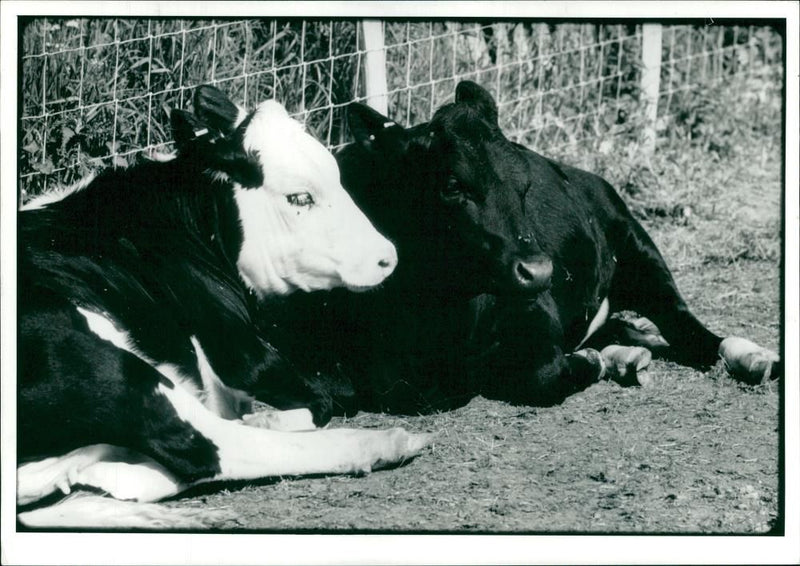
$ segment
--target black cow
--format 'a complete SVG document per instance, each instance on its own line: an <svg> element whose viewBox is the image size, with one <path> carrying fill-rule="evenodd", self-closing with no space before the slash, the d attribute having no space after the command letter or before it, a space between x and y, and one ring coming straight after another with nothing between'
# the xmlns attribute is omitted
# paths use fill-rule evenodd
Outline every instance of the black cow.
<svg viewBox="0 0 800 566"><path fill-rule="evenodd" d="M181 153L175 160L104 172L73 192L30 203L19 213L18 504L25 505L80 484L99 488L119 499L153 502L201 482L283 475L361 471L409 458L421 449L428 437L394 431L327 430L301 434L248 427L239 422L254 397L282 409L311 406L319 424L330 417L294 369L251 320L257 306L296 290L311 291L339 287L363 291L381 282L396 265L395 247L379 235L341 187L335 159L274 101L267 101L247 116L214 89L200 89L195 99L195 116L176 110L171 117ZM110 500L80 498L19 514L20 521L29 526L151 526L164 509L149 507L132 508L139 518L98 512ZM314 428L310 421L292 427Z"/></svg>
<svg viewBox="0 0 800 566"><path fill-rule="evenodd" d="M406 129L362 104L350 105L349 125L357 141L337 154L344 186L381 232L391 239L399 251L399 268L377 291L355 296L336 292L291 298L283 322L290 338L279 346L288 357L321 372L338 393L336 411L352 411L358 408L411 413L455 407L477 394L523 404L552 404L605 375L629 382L650 359L650 351L639 347L608 346L601 355L586 345L607 346L611 336L627 335L637 344L664 346L660 354L696 368L710 367L722 356L733 374L748 382L779 375L778 356L742 338L720 339L690 313L658 249L612 187L597 175L559 164L506 139L497 123L497 106L487 91L472 82L461 82L454 101L438 110L430 122ZM646 319L603 327L610 311L634 310L657 324L657 330L649 329ZM312 342L326 347L297 356L291 336L314 336Z"/></svg>

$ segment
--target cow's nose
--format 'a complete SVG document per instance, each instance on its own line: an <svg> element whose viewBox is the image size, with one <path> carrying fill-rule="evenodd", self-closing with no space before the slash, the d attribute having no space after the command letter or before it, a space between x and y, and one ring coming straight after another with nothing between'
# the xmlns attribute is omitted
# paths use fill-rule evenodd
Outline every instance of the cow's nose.
<svg viewBox="0 0 800 566"><path fill-rule="evenodd" d="M533 256L535 257L514 261L513 270L514 279L519 287L527 291L541 291L549 288L551 284L551 280L553 269L552 261L547 256Z"/></svg>

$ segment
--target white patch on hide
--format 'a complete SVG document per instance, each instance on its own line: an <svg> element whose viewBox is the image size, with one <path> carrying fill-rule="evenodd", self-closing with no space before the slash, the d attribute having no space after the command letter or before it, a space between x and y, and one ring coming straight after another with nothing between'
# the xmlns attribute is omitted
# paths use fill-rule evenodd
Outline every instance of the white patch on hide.
<svg viewBox="0 0 800 566"><path fill-rule="evenodd" d="M107 317L103 314L80 307L75 308L86 319L90 330L100 338L109 342L115 346L134 355L150 365L177 386L184 388L188 393L205 402L209 399L207 392L199 387L192 378L184 374L177 365L165 362L161 363L151 359L136 348L128 332L120 329ZM249 404L243 406L249 409Z"/></svg>
<svg viewBox="0 0 800 566"><path fill-rule="evenodd" d="M211 412L220 417L227 419L238 419L244 414L250 412L254 398L243 391L229 387L223 383L211 366L198 340L192 335L191 340L197 359L199 372L203 383L204 398L203 403Z"/></svg>
<svg viewBox="0 0 800 566"><path fill-rule="evenodd" d="M605 298L602 302L597 312L590 323L586 333L584 337L576 348L577 351L591 336L599 328L607 322L610 306L608 298Z"/></svg>
<svg viewBox="0 0 800 566"><path fill-rule="evenodd" d="M118 329L112 321L102 314L80 307L76 307L77 310L86 320L90 330L100 338L109 342L121 349L133 354L153 365L152 361L145 358L142 354L135 351L129 334L125 331Z"/></svg>
<svg viewBox="0 0 800 566"><path fill-rule="evenodd" d="M85 188L95 179L97 174L93 173L74 184L66 187L61 187L36 196L20 207L20 211L24 211L41 209L51 204L62 200L71 194L76 193Z"/></svg>

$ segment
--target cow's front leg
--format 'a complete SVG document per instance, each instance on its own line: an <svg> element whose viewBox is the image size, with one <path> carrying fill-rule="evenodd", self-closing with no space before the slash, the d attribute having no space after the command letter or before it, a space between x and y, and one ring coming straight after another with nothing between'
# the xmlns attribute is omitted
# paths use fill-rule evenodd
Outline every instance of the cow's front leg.
<svg viewBox="0 0 800 566"><path fill-rule="evenodd" d="M569 353L564 347L564 334L552 297L546 292L533 301L527 302L498 301L494 315L496 319L494 326L498 346L493 354L486 383L485 395L517 403L536 405L550 405L560 403L568 396L589 386L605 376L606 368L601 353L589 348Z"/></svg>
<svg viewBox="0 0 800 566"><path fill-rule="evenodd" d="M192 396L178 387L172 388L159 385L159 391L177 412L177 416L195 429L198 435L208 440L216 447L219 469L216 474L197 480L193 483L221 480L246 480L290 475L361 473L401 463L414 457L433 441L432 434L412 434L398 428L387 430L329 429L304 432L287 432L267 430L243 425L235 421L222 419L208 411Z"/></svg>

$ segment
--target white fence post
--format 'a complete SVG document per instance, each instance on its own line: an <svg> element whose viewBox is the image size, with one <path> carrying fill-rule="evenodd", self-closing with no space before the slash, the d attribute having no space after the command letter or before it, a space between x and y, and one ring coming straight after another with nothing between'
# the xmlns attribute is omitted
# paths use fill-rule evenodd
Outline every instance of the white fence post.
<svg viewBox="0 0 800 566"><path fill-rule="evenodd" d="M641 80L641 90L645 103L644 148L647 154L652 154L655 148L659 94L660 87L662 40L662 24L643 24L642 31L643 35L642 56L643 68Z"/></svg>
<svg viewBox="0 0 800 566"><path fill-rule="evenodd" d="M364 44L366 50L365 67L366 103L373 108L384 115L388 115L388 108L386 68L386 57L383 27L381 20L363 20L362 25Z"/></svg>

